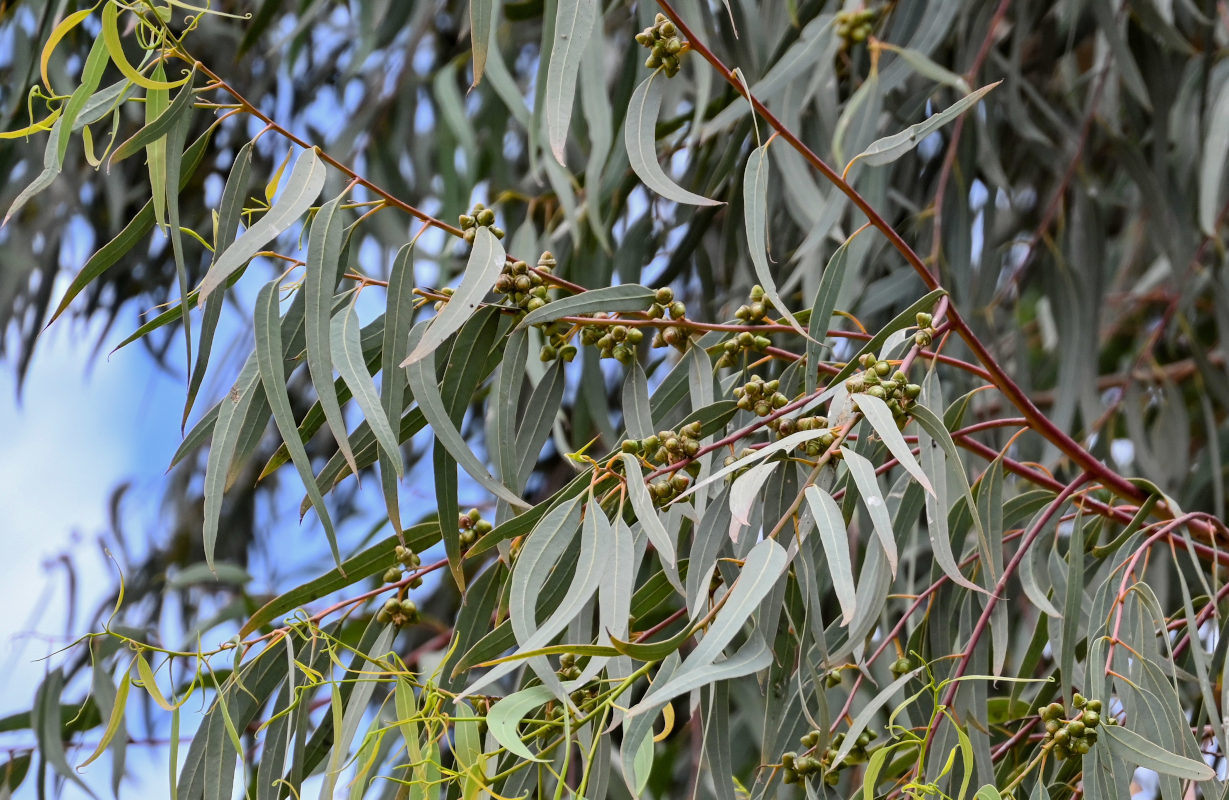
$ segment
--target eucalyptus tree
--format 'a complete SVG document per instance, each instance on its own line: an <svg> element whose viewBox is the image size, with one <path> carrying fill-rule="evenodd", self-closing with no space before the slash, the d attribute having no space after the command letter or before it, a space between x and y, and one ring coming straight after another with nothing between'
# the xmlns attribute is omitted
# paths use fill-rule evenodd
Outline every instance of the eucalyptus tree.
<svg viewBox="0 0 1229 800"><path fill-rule="evenodd" d="M261 3L99 2L10 3L3 9L4 349L23 373L43 327L73 316L121 321L123 308L155 309L118 347L137 345L185 376L184 435L167 478L166 522L148 556L125 558L114 594L4 730L30 730L31 746L12 749L4 783L123 789L127 750L157 744L174 796L603 797L1126 797L1137 767L1154 770L1161 797L1223 794L1226 420L1226 159L1229 148L1229 17L1211 0L1102 2L598 2L594 0ZM249 590L250 555L319 550L312 574L268 597ZM302 498L299 530L276 526L257 501L288 485ZM84 237L94 240L87 261L65 263ZM351 523L374 512L380 523L361 536Z"/></svg>

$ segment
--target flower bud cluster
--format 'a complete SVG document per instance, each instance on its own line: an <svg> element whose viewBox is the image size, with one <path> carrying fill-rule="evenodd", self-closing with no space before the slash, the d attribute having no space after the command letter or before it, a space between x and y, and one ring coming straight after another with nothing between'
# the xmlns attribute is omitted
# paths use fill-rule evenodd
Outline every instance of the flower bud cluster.
<svg viewBox="0 0 1229 800"><path fill-rule="evenodd" d="M678 431L664 430L640 440L625 440L622 445L623 452L634 454L653 466L666 466L694 458L701 449L700 439L703 435L701 424L697 421L684 426ZM692 478L699 474L699 462L690 462L681 470L654 480L647 487L655 503L664 505L687 489Z"/></svg>
<svg viewBox="0 0 1229 800"><path fill-rule="evenodd" d="M459 224L462 230L465 241L472 244L476 235L477 227L488 227L497 239L504 239L505 231L495 225L496 220L494 211L480 203L475 203L469 214L463 214L459 216Z"/></svg>
<svg viewBox="0 0 1229 800"><path fill-rule="evenodd" d="M550 275L556 263L555 258L548 250L540 258L536 270L531 270L526 262L521 260L506 264L497 278L494 287L495 292L504 296L525 312L532 312L550 302L549 288L545 284L544 275Z"/></svg>
<svg viewBox="0 0 1229 800"><path fill-rule="evenodd" d="M871 34L878 12L873 9L864 9L857 11L846 11L838 13L835 20L837 36L842 40L844 48L848 49L852 45L864 42Z"/></svg>
<svg viewBox="0 0 1229 800"><path fill-rule="evenodd" d="M1065 719L1066 710L1061 703L1054 702L1042 709L1039 715L1044 723L1045 731L1044 746L1048 746L1057 759L1064 760L1070 757L1087 755L1097 740L1100 724L1115 725L1118 721L1113 715L1101 716L1102 701L1087 699L1075 692L1072 701L1077 713L1073 719Z"/></svg>
<svg viewBox="0 0 1229 800"><path fill-rule="evenodd" d="M717 362L717 368L733 366L738 356L746 351L763 353L773 344L768 335L754 333L750 331L742 331L724 343L724 351ZM755 284L750 291L750 303L740 306L734 316L739 320L748 325L769 324L776 322L771 316L772 305L766 296L763 287Z"/></svg>
<svg viewBox="0 0 1229 800"><path fill-rule="evenodd" d="M460 515L458 519L458 528L460 536L460 543L463 550L472 546L480 537L485 535L493 529L493 524L482 518L480 511L476 508L470 508L467 512Z"/></svg>
<svg viewBox="0 0 1229 800"><path fill-rule="evenodd" d="M637 42L652 51L645 62L645 66L650 69L664 68L667 77L673 77L679 70L679 56L686 49L682 39L678 37L676 26L663 13L658 13L652 26L646 28L635 36Z"/></svg>
<svg viewBox="0 0 1229 800"><path fill-rule="evenodd" d="M868 747L879 735L875 732L867 729L861 732L844 760L834 768L832 763L845 740L845 733L839 733L834 736L829 747L818 757L809 754L817 747L820 737L819 730L812 730L800 738L800 742L805 751L801 755L793 751L782 754L782 764L784 771L784 783L788 784L799 783L813 775L820 774L827 785L835 785L839 780L841 770L850 765L865 762L869 758Z"/></svg>
<svg viewBox="0 0 1229 800"><path fill-rule="evenodd" d="M399 600L391 597L384 604L376 616L377 621L384 624L391 623L399 627L418 622L420 618L419 611L416 604L408 598Z"/></svg>
<svg viewBox="0 0 1229 800"><path fill-rule="evenodd" d="M926 347L931 344L936 333L936 329L932 325L933 318L931 313L921 312L917 314L915 319L919 330L914 335L914 341L917 346L922 347Z"/></svg>
<svg viewBox="0 0 1229 800"><path fill-rule="evenodd" d="M588 325L581 329L581 340L583 344L598 347L600 359L612 358L623 364L630 364L636 359L637 347L643 341L644 333L642 328L620 324L610 325Z"/></svg>
<svg viewBox="0 0 1229 800"><path fill-rule="evenodd" d="M383 582L388 583L394 583L403 579L403 569L413 570L421 565L420 556L412 550L402 545L397 545L394 551L394 555L397 562L395 566L389 568L383 575ZM421 577L415 577L408 585L411 589L418 588L422 582Z"/></svg>
<svg viewBox="0 0 1229 800"><path fill-rule="evenodd" d="M859 363L865 370L846 380L846 388L851 393L864 393L884 401L892 412L900 426L906 421L908 409L921 394L921 385L910 383L905 372L895 368L888 360L877 360L873 353L867 353L859 357Z"/></svg>

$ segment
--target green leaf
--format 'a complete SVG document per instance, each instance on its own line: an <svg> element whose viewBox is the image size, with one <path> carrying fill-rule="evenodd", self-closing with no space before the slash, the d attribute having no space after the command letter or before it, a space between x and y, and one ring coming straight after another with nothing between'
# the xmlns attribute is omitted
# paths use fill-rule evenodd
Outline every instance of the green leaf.
<svg viewBox="0 0 1229 800"><path fill-rule="evenodd" d="M280 196L270 209L217 258L198 287L198 303L203 303L212 291L220 287L231 275L242 267L268 243L287 229L307 211L323 189L327 173L326 166L314 148L303 152L297 161Z"/></svg>
<svg viewBox="0 0 1229 800"><path fill-rule="evenodd" d="M554 30L554 39L550 54L545 93L545 124L552 153L559 164L566 165L566 146L578 75L585 50L599 15L598 0L559 0Z"/></svg>
<svg viewBox="0 0 1229 800"><path fill-rule="evenodd" d="M353 585L369 577L382 573L394 564L394 550L400 543L399 536L390 536L353 556L337 567L276 597L257 610L242 626L239 636L247 637L282 616L306 604ZM405 545L416 552L422 552L440 541L440 527L436 520L412 526L404 531Z"/></svg>
<svg viewBox="0 0 1229 800"><path fill-rule="evenodd" d="M63 297L48 321L48 325L54 322L80 293L106 271L117 263L153 229L155 222L153 203L150 199L116 236L92 255L71 282ZM203 160L215 128L211 126L185 150L183 159L187 166L181 172L179 183L181 192L188 183ZM166 322L179 318L182 309L176 307L168 310L167 315L173 314Z"/></svg>
<svg viewBox="0 0 1229 800"><path fill-rule="evenodd" d="M1120 725L1105 725L1100 730L1115 755L1131 764L1147 768L1166 775L1171 775L1181 779L1204 781L1212 780L1216 775L1215 770L1206 764L1168 751L1146 739L1139 734Z"/></svg>
<svg viewBox="0 0 1229 800"><path fill-rule="evenodd" d="M833 498L819 487L813 484L806 487L805 496L814 519L826 557L826 563L842 613L842 623L847 626L853 618L856 611L856 591L849 548L849 535L839 508Z"/></svg>
<svg viewBox="0 0 1229 800"><path fill-rule="evenodd" d="M212 570L223 497L229 471L237 450L244 424L251 414L258 397L265 391L261 384L258 361L253 357L247 361L233 387L219 403L217 417L212 429L212 439L206 464L203 499L204 507L203 535L204 555L208 565Z"/></svg>
<svg viewBox="0 0 1229 800"><path fill-rule="evenodd" d="M850 161L847 170L860 161L869 166L877 166L891 163L912 150L929 134L953 120L978 102L988 93L1002 82L998 81L978 89L962 98L941 112L932 115L922 122L917 123L898 133L875 141Z"/></svg>
<svg viewBox="0 0 1229 800"><path fill-rule="evenodd" d="M130 672L125 672L122 678L113 703L106 728L94 752L76 768L81 769L96 760L109 746L122 725L125 714L127 698L130 686Z"/></svg>
<svg viewBox="0 0 1229 800"><path fill-rule="evenodd" d="M385 456L389 459L398 478L405 474L398 439L384 410L375 386L368 373L360 338L360 321L352 303L332 319L331 345L334 356L336 368L351 391Z"/></svg>
<svg viewBox="0 0 1229 800"><path fill-rule="evenodd" d="M508 751L521 758L531 761L545 761L534 756L517 733L517 728L523 721L526 713L553 699L554 695L547 686L537 685L520 690L503 698L491 707L486 718L488 730Z"/></svg>
<svg viewBox="0 0 1229 800"><path fill-rule="evenodd" d="M518 491L522 490L528 481L561 407L565 386L564 362L556 361L548 370L529 397L523 420L517 432L512 452L518 455L518 462L513 484Z"/></svg>
<svg viewBox="0 0 1229 800"><path fill-rule="evenodd" d="M82 82L64 104L63 111L52 127L44 153L43 171L20 192L10 205L0 226L4 226L27 202L50 185L61 172L75 120L88 100L96 90L107 64L106 49L102 42L96 39L89 52L82 73Z"/></svg>
<svg viewBox="0 0 1229 800"><path fill-rule="evenodd" d="M253 144L249 142L239 150L229 172L223 192L217 221L214 246L214 257L229 247L236 237L249 177ZM213 339L224 303L224 295L218 294L206 301L200 330L197 357L190 376L181 427L185 426L200 388L208 365ZM186 300L170 310L179 312L178 318L187 313L195 302L195 295L190 293ZM241 270L236 272L228 286L242 274Z"/></svg>
<svg viewBox="0 0 1229 800"><path fill-rule="evenodd" d="M871 519L873 528L886 555L891 574L895 576L898 563L898 554L891 519L872 463L849 447L842 448L843 458Z"/></svg>
<svg viewBox="0 0 1229 800"><path fill-rule="evenodd" d="M36 691L31 717L31 721L40 754L58 775L75 784L90 797L96 797L91 788L84 783L67 761L63 739L60 701L64 686L64 676L62 668L57 668L48 674Z"/></svg>
<svg viewBox="0 0 1229 800"><path fill-rule="evenodd" d="M831 761L833 765L840 764L853 748L859 735L865 730L881 709L923 668L919 666L909 672L902 675L882 689L877 695L863 706L851 721L844 740Z"/></svg>
<svg viewBox="0 0 1229 800"><path fill-rule="evenodd" d="M622 406L625 427L629 438L638 440L646 438L654 433L647 380L644 370L636 360L628 368L622 391Z"/></svg>
<svg viewBox="0 0 1229 800"><path fill-rule="evenodd" d="M311 226L308 242L307 261L302 288L305 298L306 359L309 373L322 411L335 440L352 473L358 472L333 378L334 357L330 325L334 296L342 266L340 262L344 239L343 218L338 212L346 191L319 207Z"/></svg>
<svg viewBox="0 0 1229 800"><path fill-rule="evenodd" d="M460 285L437 316L432 320L424 333L400 366L407 367L431 354L445 341L458 331L478 309L482 300L491 290L506 261L506 254L498 239L485 227L478 227L472 249Z"/></svg>
<svg viewBox="0 0 1229 800"><path fill-rule="evenodd" d="M766 481L782 462L777 460L767 460L749 468L735 479L729 494L729 503L732 519L730 530L730 539L736 542L741 529L751 524L750 513L753 505L762 499L761 490Z"/></svg>
<svg viewBox="0 0 1229 800"><path fill-rule="evenodd" d="M536 619L537 597L548 575L554 568L581 525L581 514L585 496L579 495L553 509L543 516L523 542L510 582L508 603L509 617L518 650L524 652L544 646L566 625L570 618L557 627L548 617L551 627L539 626ZM515 669L517 664L510 662L496 667L466 688L460 697L466 697ZM576 584L575 575L571 587L561 598L557 608L566 601L575 602L577 598L569 597L573 589L584 595L578 600L582 605L597 587L595 583L589 587Z"/></svg>
<svg viewBox="0 0 1229 800"><path fill-rule="evenodd" d="M768 300L772 303L773 311L781 314L792 327L805 338L809 338L808 332L803 329L779 294L766 255L768 243L767 225L768 209L768 178L770 170L768 159L768 144L764 144L753 151L748 159L743 181L744 197L744 220L747 240L756 277Z"/></svg>
<svg viewBox="0 0 1229 800"><path fill-rule="evenodd" d="M576 295L556 300L526 315L517 326L516 330L522 330L532 326L555 321L563 317L582 315L602 311L608 312L639 311L645 310L652 304L655 294L655 290L636 284L621 284L616 286L611 286L588 290Z"/></svg>
<svg viewBox="0 0 1229 800"><path fill-rule="evenodd" d="M254 323L255 327L255 352L261 378L274 420L326 533L334 560L340 567L342 562L332 521L312 470L311 463L299 435L287 391L285 367L282 358L281 321L278 310L280 284L277 278L262 287L257 297Z"/></svg>
<svg viewBox="0 0 1229 800"><path fill-rule="evenodd" d="M677 559L674 542L664 525L642 478L642 470L638 459L633 454L621 453L620 457L624 466L624 474L628 477L626 482L628 494L635 515L663 563L667 568L667 574L674 574L674 569Z"/></svg>
<svg viewBox="0 0 1229 800"><path fill-rule="evenodd" d="M334 723L334 735L328 767L325 772L319 796L323 800L331 800L338 779L346 763L351 744L363 720L367 716L369 703L380 680L376 678L362 678L361 674L370 672L363 663L359 668L350 670L355 676L352 690L342 709L339 695L335 695L333 706L334 720L340 714L341 724ZM366 662L380 670L374 659L386 657L397 629L394 625L386 624L374 644L368 649L359 653Z"/></svg>
<svg viewBox="0 0 1229 800"><path fill-rule="evenodd" d="M808 322L807 357L807 364L813 367L821 362L823 345L826 337L829 324L847 275L848 253L854 237L850 237L835 251L827 263L815 293ZM814 392L818 385L818 368L806 369L805 380L805 388L807 392Z"/></svg>
<svg viewBox="0 0 1229 800"><path fill-rule="evenodd" d="M712 200L684 189L675 183L664 171L657 160L656 143L656 128L663 98L665 79L657 80L663 73L661 67L636 88L631 97L625 124L625 143L631 167L647 188L673 202L690 205L709 206L723 205L721 201Z"/></svg>
<svg viewBox="0 0 1229 800"><path fill-rule="evenodd" d="M451 420L441 397L435 374L435 350L430 350L426 356L411 363L407 368L410 389L418 405L436 437L463 469L489 492L516 507L525 508L529 505L497 481L473 453ZM413 327L410 338L412 351L424 333L424 323Z"/></svg>
<svg viewBox="0 0 1229 800"><path fill-rule="evenodd" d="M178 81L153 80L142 75L131 63L125 54L118 23L119 4L108 2L103 5L101 36L100 38L105 44L112 60L126 78L136 84L148 90L168 90L179 86L186 82L186 78Z"/></svg>
<svg viewBox="0 0 1229 800"><path fill-rule="evenodd" d="M1222 80L1217 98L1208 115L1209 123L1203 147L1199 171L1198 220L1201 231L1215 239L1216 224L1226 183L1225 172L1229 157L1229 80Z"/></svg>
<svg viewBox="0 0 1229 800"><path fill-rule="evenodd" d="M193 66L186 83L180 90L174 101L157 113L136 133L113 150L108 160L109 165L113 165L166 137L181 116L190 111L195 95L192 85L192 80L195 75L195 66Z"/></svg>
<svg viewBox="0 0 1229 800"><path fill-rule="evenodd" d="M789 563L787 553L774 539L763 539L754 546L744 561L743 568L711 625L697 646L666 680L658 679L640 701L627 712L629 719L652 712L674 697L713 682L742 676L763 669L771 663L772 655L761 635L753 635L739 652L717 663L717 659L779 579Z"/></svg>
<svg viewBox="0 0 1229 800"><path fill-rule="evenodd" d="M472 87L476 87L480 82L484 73L488 51L492 43L495 24L498 16L499 0L470 0L469 12L471 29L471 44L473 52L473 80Z"/></svg>
<svg viewBox="0 0 1229 800"><path fill-rule="evenodd" d="M390 420L396 420L399 428L405 405L406 386L404 372L396 368L397 357L408 338L414 315L414 246L411 242L399 250L390 270L383 340L380 348L381 372L380 398L384 414ZM398 490L394 475L399 474L392 458L384 454L380 459L381 482L389 518L397 532L401 532L401 526ZM401 464L401 455L399 450L396 456L396 464ZM404 440L398 435L398 444Z"/></svg>
<svg viewBox="0 0 1229 800"><path fill-rule="evenodd" d="M934 494L934 489L929 480L913 455L900 430L891 411L883 400L865 393L856 393L851 395L851 399L900 465L929 493Z"/></svg>

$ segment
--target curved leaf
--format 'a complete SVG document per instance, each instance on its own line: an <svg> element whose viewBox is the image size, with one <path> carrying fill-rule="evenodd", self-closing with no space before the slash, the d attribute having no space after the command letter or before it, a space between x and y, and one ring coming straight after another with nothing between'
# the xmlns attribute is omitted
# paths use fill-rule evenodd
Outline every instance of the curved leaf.
<svg viewBox="0 0 1229 800"><path fill-rule="evenodd" d="M662 74L660 67L635 89L631 98L625 124L625 142L630 164L633 170L649 189L667 199L682 204L708 206L722 205L722 201L715 201L689 191L677 185L664 171L657 160L656 143L656 127L664 93L664 81L654 80Z"/></svg>

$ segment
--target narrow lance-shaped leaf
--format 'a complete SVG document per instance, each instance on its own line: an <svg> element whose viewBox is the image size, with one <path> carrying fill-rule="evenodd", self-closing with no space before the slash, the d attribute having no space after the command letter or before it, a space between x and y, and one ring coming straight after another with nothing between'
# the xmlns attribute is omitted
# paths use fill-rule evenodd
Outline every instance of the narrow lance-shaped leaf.
<svg viewBox="0 0 1229 800"><path fill-rule="evenodd" d="M352 303L332 319L332 348L337 368L371 428L383 452L391 461L399 478L404 472L398 439L380 402L380 398L367 371L359 334L361 323Z"/></svg>
<svg viewBox="0 0 1229 800"><path fill-rule="evenodd" d="M1100 729L1115 754L1129 763L1183 779L1206 781L1213 779L1216 775L1215 770L1207 764L1167 751L1139 734L1121 725L1106 725Z"/></svg>
<svg viewBox="0 0 1229 800"><path fill-rule="evenodd" d="M848 533L840 509L832 497L817 486L811 485L805 488L805 496L814 518L825 554L828 569L842 614L842 624L848 625L856 611L856 591L849 549Z"/></svg>
<svg viewBox="0 0 1229 800"><path fill-rule="evenodd" d="M471 45L473 52L473 80L472 87L476 87L480 82L484 73L488 51L492 43L494 28L499 10L499 0L470 0Z"/></svg>
<svg viewBox="0 0 1229 800"><path fill-rule="evenodd" d="M340 259L344 241L343 217L337 212L344 197L345 191L320 207L311 225L308 243L307 263L304 275L306 354L308 370L326 421L352 473L358 476L358 469L350 443L333 376L334 358L330 328L334 293L337 285Z"/></svg>
<svg viewBox="0 0 1229 800"><path fill-rule="evenodd" d="M830 320L847 274L848 257L849 247L853 240L852 235L833 254L826 265L815 294L808 323L808 338L806 344L808 365L815 365L819 363L822 355L821 351ZM805 388L808 393L814 392L818 385L818 369L806 369Z"/></svg>
<svg viewBox="0 0 1229 800"><path fill-rule="evenodd" d="M231 463L237 448L244 422L255 401L258 392L264 391L259 379L259 368L255 359L249 359L243 368L235 384L219 404L217 418L213 428L213 436L206 463L204 482L204 498L203 544L205 559L211 570L214 568L214 555L218 533L223 495Z"/></svg>
<svg viewBox="0 0 1229 800"><path fill-rule="evenodd" d="M442 400L435 373L435 350L430 350L423 359L412 362L407 368L409 387L434 434L463 469L488 491L516 507L524 508L529 505L496 480L473 453L450 418ZM411 343L416 344L423 334L424 327L421 323L411 331Z"/></svg>
<svg viewBox="0 0 1229 800"><path fill-rule="evenodd" d="M397 421L398 433L405 404L405 374L396 368L397 358L408 337L414 314L414 268L413 264L414 246L412 242L399 249L390 271L384 332L381 350L381 373L380 398L384 413L388 419ZM401 532L400 508L397 485L394 479L397 469L387 456L381 456L380 465L382 487L390 520L397 532ZM397 465L402 462L399 450L396 456Z"/></svg>
<svg viewBox="0 0 1229 800"><path fill-rule="evenodd" d="M559 163L566 165L566 146L579 70L599 10L597 0L559 0L554 31L554 41L549 61L545 94L545 121L552 154Z"/></svg>
<svg viewBox="0 0 1229 800"><path fill-rule="evenodd" d="M252 143L248 142L238 151L224 186L215 232L214 258L231 245L237 234L251 165ZM223 306L224 295L218 294L206 302L200 328L197 357L190 376L186 400L180 428L185 427L208 366L213 339ZM190 295L189 302L181 305L178 309L181 315L191 309L183 307L195 302L195 297Z"/></svg>
<svg viewBox="0 0 1229 800"><path fill-rule="evenodd" d="M429 325L425 332L400 366L407 367L433 353L442 343L459 330L478 308L482 300L491 290L506 261L506 254L500 242L487 227L481 226L476 229L474 243L460 285Z"/></svg>
<svg viewBox="0 0 1229 800"><path fill-rule="evenodd" d="M891 163L915 148L926 136L954 119L974 105L1002 81L998 81L983 87L965 96L947 108L896 134L876 140L851 160L848 168L859 162L872 166L876 166Z"/></svg>
<svg viewBox="0 0 1229 800"><path fill-rule="evenodd" d="M553 699L554 695L546 686L538 685L520 690L503 698L490 708L486 718L488 729L498 742L518 757L531 761L540 761L545 760L534 756L517 733L517 727L522 723L527 712Z"/></svg>
<svg viewBox="0 0 1229 800"><path fill-rule="evenodd" d="M929 480L914 456L899 429L891 411L883 400L866 393L854 393L851 398L899 464L929 493L933 494L934 490Z"/></svg>
<svg viewBox="0 0 1229 800"><path fill-rule="evenodd" d="M73 279L49 321L48 325L55 321L81 292L107 270L113 266L153 229L155 220L152 200L147 202L116 236L94 253ZM212 125L194 141L184 154L185 167L181 171L179 189L183 189L203 160L214 129ZM182 312L178 307L167 312L177 316Z"/></svg>
<svg viewBox="0 0 1229 800"><path fill-rule="evenodd" d="M768 180L770 169L768 158L768 142L753 151L748 160L744 175L744 220L747 239L755 273L767 299L771 302L774 310L784 316L788 323L805 338L809 338L808 332L802 328L779 295L766 255L767 244Z"/></svg>
<svg viewBox="0 0 1229 800"><path fill-rule="evenodd" d="M527 314L517 326L518 330L559 319L563 317L593 313L599 311L612 312L645 310L651 305L655 294L654 290L638 284L621 284L617 286L603 287L586 291L582 293L554 301Z"/></svg>
<svg viewBox="0 0 1229 800"><path fill-rule="evenodd" d="M898 563L898 554L891 522L883 495L877 480L874 467L869 460L849 448L843 448L843 457L865 506L870 516L874 530L885 552L892 575L895 576Z"/></svg>
<svg viewBox="0 0 1229 800"><path fill-rule="evenodd" d="M134 83L148 90L168 90L180 86L186 82L187 78L176 81L154 80L143 75L128 59L125 53L119 28L118 17L120 4L112 2L105 2L102 17L101 40L105 43L111 58L124 76Z"/></svg>
<svg viewBox="0 0 1229 800"><path fill-rule="evenodd" d="M96 760L107 748L111 743L123 722L130 685L130 672L126 671L123 675L112 704L111 711L106 727L94 752L84 761L76 769L81 769Z"/></svg>
<svg viewBox="0 0 1229 800"><path fill-rule="evenodd" d="M657 159L656 144L656 127L662 103L665 81L656 79L663 73L661 67L636 87L631 98L625 124L625 143L632 169L648 188L668 200L684 204L706 206L722 205L721 201L715 201L684 189L673 181L661 167Z"/></svg>
<svg viewBox="0 0 1229 800"><path fill-rule="evenodd" d="M106 48L96 39L88 54L82 73L82 82L63 105L63 112L52 126L44 154L43 171L18 194L8 209L0 226L4 225L31 199L50 185L60 173L69 144L74 122L90 97L96 91L107 64Z"/></svg>
<svg viewBox="0 0 1229 800"><path fill-rule="evenodd" d="M1207 136L1204 142L1199 176L1200 180L1198 201L1199 225L1204 233L1215 238L1216 223L1220 199L1225 187L1225 169L1229 159L1229 81L1222 81L1218 96L1209 114L1210 121Z"/></svg>
<svg viewBox="0 0 1229 800"><path fill-rule="evenodd" d="M279 283L276 279L263 286L257 296L255 316L255 350L261 378L276 425L326 533L335 562L340 566L341 558L332 521L314 476L310 460L299 435L287 392L285 369L283 364L280 319L278 312L278 297Z"/></svg>
<svg viewBox="0 0 1229 800"><path fill-rule="evenodd" d="M156 109L149 107L147 96L147 123L131 137L114 149L108 161L108 165L113 165L166 137L181 115L185 113L191 108L195 95L191 81L196 72L194 67L188 78L188 83L181 88L174 101L161 109L160 113L155 113Z"/></svg>
<svg viewBox="0 0 1229 800"><path fill-rule="evenodd" d="M660 557L668 569L667 574L676 574L673 569L676 562L676 555L674 543L662 522L641 476L641 465L633 454L624 453L620 455L624 465L624 473L628 476L627 485L628 495L637 518Z"/></svg>
<svg viewBox="0 0 1229 800"><path fill-rule="evenodd" d="M314 148L305 151L298 159L281 195L265 215L244 232L232 246L219 256L205 276L198 289L198 303L204 303L209 294L223 284L230 275L240 268L269 242L288 228L308 210L323 188L327 172L327 167Z"/></svg>
<svg viewBox="0 0 1229 800"><path fill-rule="evenodd" d="M763 539L754 546L744 561L743 568L716 617L701 641L668 680L656 682L641 701L628 711L629 719L653 710L673 697L716 679L733 677L763 668L771 661L771 654L761 636L754 636L738 654L714 666L716 660L741 629L759 604L776 583L789 563L785 549L773 539Z"/></svg>

